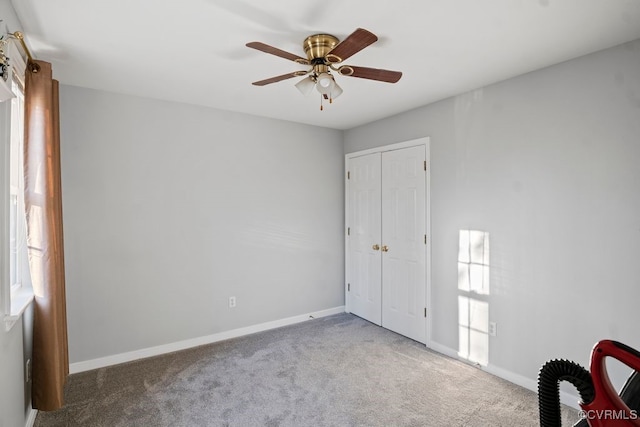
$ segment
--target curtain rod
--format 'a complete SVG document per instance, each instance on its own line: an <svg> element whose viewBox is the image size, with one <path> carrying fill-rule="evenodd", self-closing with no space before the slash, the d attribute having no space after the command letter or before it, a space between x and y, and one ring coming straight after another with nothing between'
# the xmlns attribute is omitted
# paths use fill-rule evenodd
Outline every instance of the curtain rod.
<svg viewBox="0 0 640 427"><path fill-rule="evenodd" d="M32 56L24 40L24 36L22 32L18 31L13 32L15 33L9 33L9 35L18 40L20 43L29 60L29 62L33 62L34 61Z"/></svg>
<svg viewBox="0 0 640 427"><path fill-rule="evenodd" d="M25 42L23 33L19 31L15 31L14 33L9 33L10 36L18 40L22 47L28 58L27 68L34 73L38 73L40 70L40 65L35 62L33 57Z"/></svg>

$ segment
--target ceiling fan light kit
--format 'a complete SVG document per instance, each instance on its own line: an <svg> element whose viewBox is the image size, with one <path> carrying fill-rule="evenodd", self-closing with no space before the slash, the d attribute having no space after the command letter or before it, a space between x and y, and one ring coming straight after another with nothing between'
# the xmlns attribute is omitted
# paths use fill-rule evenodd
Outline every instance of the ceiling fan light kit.
<svg viewBox="0 0 640 427"><path fill-rule="evenodd" d="M332 70L342 76L348 76L392 83L396 83L402 76L402 72L364 67L358 67L346 65L336 66L366 47L378 40L377 36L365 29L359 28L341 42L334 36L327 34L316 34L308 37L303 41L303 46L307 59L260 42L247 43L246 46L254 49L290 60L302 65L311 66L307 71L298 71L254 82L253 85L262 86L298 76L307 76L294 86L304 95L309 95L314 87L321 95L320 109L323 110L323 100L329 100L330 103L343 93L343 89L336 83Z"/></svg>

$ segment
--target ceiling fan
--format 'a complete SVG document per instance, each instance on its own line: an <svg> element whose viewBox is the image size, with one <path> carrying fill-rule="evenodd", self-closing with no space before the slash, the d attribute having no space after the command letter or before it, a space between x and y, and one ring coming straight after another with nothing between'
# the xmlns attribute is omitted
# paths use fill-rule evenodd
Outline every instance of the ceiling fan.
<svg viewBox="0 0 640 427"><path fill-rule="evenodd" d="M311 94L314 86L321 95L321 110L323 109L322 98L331 102L343 92L342 88L336 83L332 70L340 75L367 79L391 83L396 83L402 76L401 72L374 68L345 65L337 65L378 40L377 36L365 29L359 28L341 42L334 36L327 34L316 34L308 37L303 41L303 46L307 59L260 42L250 42L245 46L267 53L290 60L302 65L311 66L308 70L289 73L251 83L259 87L295 77L307 76L295 85L305 95Z"/></svg>

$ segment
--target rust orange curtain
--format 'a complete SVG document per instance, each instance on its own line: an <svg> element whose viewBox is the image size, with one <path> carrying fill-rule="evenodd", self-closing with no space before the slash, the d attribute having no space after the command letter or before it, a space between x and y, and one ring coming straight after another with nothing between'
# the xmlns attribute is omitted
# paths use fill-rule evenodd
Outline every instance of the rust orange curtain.
<svg viewBox="0 0 640 427"><path fill-rule="evenodd" d="M34 408L45 411L56 410L64 405L64 387L68 373L68 352L62 218L58 93L58 82L52 79L52 64L42 61L33 61L28 66L25 74L25 122L24 165L25 203L30 272L35 296L32 367L32 404Z"/></svg>

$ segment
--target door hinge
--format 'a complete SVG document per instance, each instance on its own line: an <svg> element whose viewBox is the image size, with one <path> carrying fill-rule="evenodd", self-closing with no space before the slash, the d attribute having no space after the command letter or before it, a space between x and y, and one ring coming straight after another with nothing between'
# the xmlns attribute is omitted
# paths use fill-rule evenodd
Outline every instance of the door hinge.
<svg viewBox="0 0 640 427"><path fill-rule="evenodd" d="M424 244L427 244L427 237L425 233L424 238Z"/></svg>
<svg viewBox="0 0 640 427"><path fill-rule="evenodd" d="M347 174L347 178L349 181L350 177L350 171L348 171Z"/></svg>
<svg viewBox="0 0 640 427"><path fill-rule="evenodd" d="M350 227L348 227L347 232L347 233L350 237Z"/></svg>
<svg viewBox="0 0 640 427"><path fill-rule="evenodd" d="M425 171L427 170L427 164L426 159L423 163L424 172Z"/></svg>
<svg viewBox="0 0 640 427"><path fill-rule="evenodd" d="M347 287L348 289L346 290L350 291L350 283L349 282Z"/></svg>
<svg viewBox="0 0 640 427"><path fill-rule="evenodd" d="M427 315L427 309L425 306L424 311L424 316L426 319Z"/></svg>

